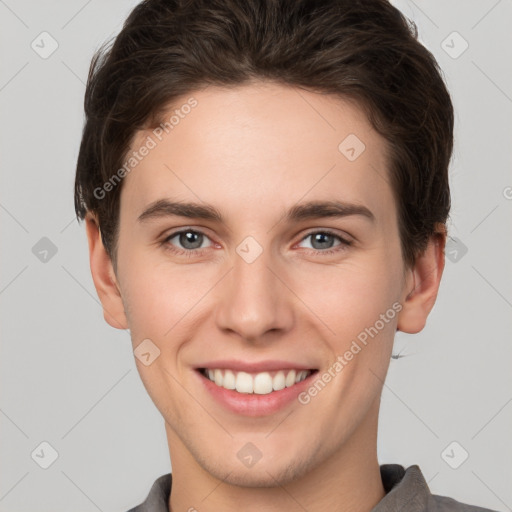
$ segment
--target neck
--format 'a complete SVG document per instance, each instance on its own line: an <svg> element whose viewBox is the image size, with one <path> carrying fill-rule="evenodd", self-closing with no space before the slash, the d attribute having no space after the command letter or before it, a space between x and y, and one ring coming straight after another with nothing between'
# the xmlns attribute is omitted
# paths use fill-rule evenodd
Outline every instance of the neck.
<svg viewBox="0 0 512 512"><path fill-rule="evenodd" d="M202 512L211 512L215 511L232 512L239 511L243 503L243 511L252 512L263 510L274 512L285 510L289 512L318 512L328 510L343 512L354 510L369 512L385 495L376 453L377 438L378 402L372 407L364 421L342 446L316 466L306 471L301 477L282 484L276 477L275 485L264 487L251 487L229 484L229 475L223 480L216 478L203 468L193 457L173 431L166 425L169 447L172 454L172 468L173 480L169 506L171 512L200 510ZM272 468L268 467L268 473L272 475Z"/></svg>

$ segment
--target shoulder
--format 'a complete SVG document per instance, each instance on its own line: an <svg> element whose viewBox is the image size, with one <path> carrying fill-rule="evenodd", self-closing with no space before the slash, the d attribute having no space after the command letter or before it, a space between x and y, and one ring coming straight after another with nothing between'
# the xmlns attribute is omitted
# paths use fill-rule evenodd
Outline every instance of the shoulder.
<svg viewBox="0 0 512 512"><path fill-rule="evenodd" d="M489 509L463 503L449 497L432 494L418 465L412 465L406 469L402 466L397 464L380 465L381 476L386 495L371 512L393 512L398 511L419 512L497 512Z"/></svg>
<svg viewBox="0 0 512 512"><path fill-rule="evenodd" d="M129 510L128 512L168 512L168 504L172 483L172 476L170 472L157 478L154 482L144 502Z"/></svg>
<svg viewBox="0 0 512 512"><path fill-rule="evenodd" d="M497 512L490 509L480 507L460 502L452 498L443 496L435 495L431 495L431 503L427 510L430 510L440 512Z"/></svg>

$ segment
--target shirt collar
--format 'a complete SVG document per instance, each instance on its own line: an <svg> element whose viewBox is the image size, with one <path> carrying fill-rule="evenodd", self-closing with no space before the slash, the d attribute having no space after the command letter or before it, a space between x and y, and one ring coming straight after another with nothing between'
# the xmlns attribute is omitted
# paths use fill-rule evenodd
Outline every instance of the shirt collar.
<svg viewBox="0 0 512 512"><path fill-rule="evenodd" d="M382 500L373 508L371 512L388 512L393 511L422 512L428 510L428 503L431 497L431 493L418 465L413 465L405 470L403 466L396 464L386 464L380 466L381 477L386 494Z"/></svg>

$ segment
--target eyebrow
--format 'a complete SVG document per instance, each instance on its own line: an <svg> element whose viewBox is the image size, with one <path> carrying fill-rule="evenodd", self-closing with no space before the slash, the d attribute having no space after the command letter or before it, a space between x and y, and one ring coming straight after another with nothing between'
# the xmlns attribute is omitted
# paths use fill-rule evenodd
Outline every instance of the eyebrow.
<svg viewBox="0 0 512 512"><path fill-rule="evenodd" d="M375 221L375 216L368 208L362 205L337 201L311 201L304 203L293 206L286 214L284 219L288 222L294 222L312 219L335 217L338 218L357 215L363 216L373 222ZM224 224L224 219L220 211L211 205L186 202L176 202L165 199L160 199L150 204L138 217L138 222L144 222L160 218L172 216L177 216L214 221Z"/></svg>

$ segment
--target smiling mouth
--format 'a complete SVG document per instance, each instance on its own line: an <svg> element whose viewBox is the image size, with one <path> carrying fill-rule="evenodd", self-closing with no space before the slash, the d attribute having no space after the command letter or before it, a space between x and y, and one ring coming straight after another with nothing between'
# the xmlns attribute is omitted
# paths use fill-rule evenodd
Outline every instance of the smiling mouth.
<svg viewBox="0 0 512 512"><path fill-rule="evenodd" d="M235 391L239 393L265 395L291 387L305 380L318 370L313 369L309 370L282 370L267 372L251 373L222 369L214 369L200 368L198 371L206 378L222 388Z"/></svg>

